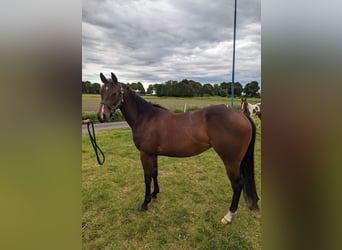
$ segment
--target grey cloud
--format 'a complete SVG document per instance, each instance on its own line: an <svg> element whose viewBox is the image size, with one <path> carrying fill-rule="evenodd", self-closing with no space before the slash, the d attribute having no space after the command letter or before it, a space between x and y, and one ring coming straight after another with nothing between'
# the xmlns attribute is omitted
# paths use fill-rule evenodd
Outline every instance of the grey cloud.
<svg viewBox="0 0 342 250"><path fill-rule="evenodd" d="M230 81L232 58L233 14L233 2L223 1L187 1L183 0L157 1L89 1L85 0L83 4L83 80L97 81L98 77L97 71L116 70L122 81L161 82L172 79L179 80L186 78L191 79L202 79L208 82ZM241 82L255 80L260 81L260 1L251 0L238 3L238 16L237 39L244 44L237 44L236 59L236 75L235 80ZM241 51L237 50L240 45Z"/></svg>

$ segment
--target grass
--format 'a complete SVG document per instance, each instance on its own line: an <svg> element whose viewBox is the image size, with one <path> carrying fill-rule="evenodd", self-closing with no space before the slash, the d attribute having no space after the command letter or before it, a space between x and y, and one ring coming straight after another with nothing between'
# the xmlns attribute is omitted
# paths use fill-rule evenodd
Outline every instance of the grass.
<svg viewBox="0 0 342 250"><path fill-rule="evenodd" d="M145 191L143 173L138 150L134 146L130 129L117 129L108 131L98 131L96 135L98 143L106 155L106 163L102 166L97 165L94 153L87 135L82 136L82 220L87 222L87 226L82 233L83 249L261 249L261 219L260 212L249 211L242 196L240 201L237 215L233 218L233 223L227 226L223 226L220 221L226 213L231 201L232 192L223 164L215 152L211 149L197 156L186 158L177 158L159 157L159 177L160 193L157 199L151 201L148 212L139 212L138 207L142 203ZM256 180L259 197L261 196L260 163L260 129L258 129L255 153Z"/></svg>
<svg viewBox="0 0 342 250"><path fill-rule="evenodd" d="M230 104L230 98L222 97L214 96L216 97L205 97L187 98L165 97L147 96L143 96L143 98L154 103L156 103L174 111L179 110L183 111L186 103L187 109L196 107L198 108L202 108L212 104ZM84 94L82 96L82 112L96 112L98 108L100 101L100 95ZM240 98L234 98L234 108L240 109L240 102L241 104ZM260 102L260 99L256 98L248 98L249 103L253 103Z"/></svg>

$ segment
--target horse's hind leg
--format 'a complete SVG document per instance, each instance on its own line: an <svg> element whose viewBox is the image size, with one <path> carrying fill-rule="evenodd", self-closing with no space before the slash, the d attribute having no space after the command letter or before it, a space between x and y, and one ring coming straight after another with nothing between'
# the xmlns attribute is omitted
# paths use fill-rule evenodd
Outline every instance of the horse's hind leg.
<svg viewBox="0 0 342 250"><path fill-rule="evenodd" d="M221 220L223 224L226 224L231 223L233 216L237 210L242 190L244 186L244 182L240 172L239 164L229 164L225 163L226 167L227 174L231 183L233 191L233 194L231 204L228 212Z"/></svg>

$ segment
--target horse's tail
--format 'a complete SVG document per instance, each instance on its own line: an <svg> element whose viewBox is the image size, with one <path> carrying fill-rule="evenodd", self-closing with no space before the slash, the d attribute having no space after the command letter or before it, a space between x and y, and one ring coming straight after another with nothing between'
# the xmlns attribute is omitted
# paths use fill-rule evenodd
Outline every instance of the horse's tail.
<svg viewBox="0 0 342 250"><path fill-rule="evenodd" d="M244 180L244 195L246 200L249 204L251 210L259 210L258 205L257 203L259 199L257 194L255 181L254 168L254 148L256 136L256 127L252 119L248 116L246 116L250 122L252 127L252 137L246 153L245 154L241 163L241 173Z"/></svg>

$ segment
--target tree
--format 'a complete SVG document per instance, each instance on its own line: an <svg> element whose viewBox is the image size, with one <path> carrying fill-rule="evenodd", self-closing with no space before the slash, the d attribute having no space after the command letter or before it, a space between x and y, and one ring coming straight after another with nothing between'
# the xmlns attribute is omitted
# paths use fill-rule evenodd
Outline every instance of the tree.
<svg viewBox="0 0 342 250"><path fill-rule="evenodd" d="M259 96L258 92L260 88L258 85L259 85L257 81L253 81L251 82L246 84L243 90L244 94L245 92L246 97L257 97Z"/></svg>
<svg viewBox="0 0 342 250"><path fill-rule="evenodd" d="M243 91L243 86L240 84L242 83L236 82L234 84L234 96L242 97L241 96L241 95Z"/></svg>
<svg viewBox="0 0 342 250"><path fill-rule="evenodd" d="M93 89L94 94L99 94L100 93L101 85L98 83L93 83L92 87Z"/></svg>
<svg viewBox="0 0 342 250"><path fill-rule="evenodd" d="M228 95L231 95L231 83L223 82L220 85L220 89L219 96L224 97L228 96L227 95L227 91L228 91Z"/></svg>
<svg viewBox="0 0 342 250"><path fill-rule="evenodd" d="M147 89L146 92L147 95L154 95L152 94L156 93L156 89L155 85L150 84Z"/></svg>
<svg viewBox="0 0 342 250"><path fill-rule="evenodd" d="M142 83L139 81L137 84L137 89L138 89L140 94L143 95L145 95L146 94L145 89Z"/></svg>
<svg viewBox="0 0 342 250"><path fill-rule="evenodd" d="M156 95L159 97L164 96L163 93L163 89L162 91L163 85L164 84L155 84L154 87L156 91Z"/></svg>
<svg viewBox="0 0 342 250"><path fill-rule="evenodd" d="M215 94L214 88L211 84L207 83L206 85L205 83L202 87L202 91L203 95L212 96Z"/></svg>
<svg viewBox="0 0 342 250"><path fill-rule="evenodd" d="M179 82L172 80L159 84L150 84L147 89L146 92L141 82L133 83L127 83L127 87L128 86L140 94L155 94L160 97L164 96L185 97L197 97L206 95L207 96L217 96L226 97L228 92L228 96L231 96L232 92L231 90L232 82L223 82L220 84L213 84L207 83L203 85L200 83L192 80L184 79ZM252 81L243 87L241 83L237 82L234 83L234 96L240 97L244 91L247 97L260 97L258 82ZM88 82L82 82L82 92L85 84L86 86L87 93L94 92L94 86L89 86L92 84Z"/></svg>
<svg viewBox="0 0 342 250"><path fill-rule="evenodd" d="M186 79L183 79L182 81L178 83L175 87L175 95L173 96L188 97L193 97L194 95L193 83L190 81Z"/></svg>
<svg viewBox="0 0 342 250"><path fill-rule="evenodd" d="M91 82L87 82L86 85L86 93L93 94L95 91Z"/></svg>
<svg viewBox="0 0 342 250"><path fill-rule="evenodd" d="M191 80L188 81L190 85L193 92L193 96L197 97L199 96L203 96L202 90L202 86L201 83Z"/></svg>
<svg viewBox="0 0 342 250"><path fill-rule="evenodd" d="M214 88L213 86L214 92L214 96L226 96L226 92L221 88L219 84L214 84Z"/></svg>
<svg viewBox="0 0 342 250"><path fill-rule="evenodd" d="M141 95L145 95L146 94L143 84L140 82L136 82L138 83L132 82L134 83L127 83L127 87L128 86L135 91Z"/></svg>
<svg viewBox="0 0 342 250"><path fill-rule="evenodd" d="M87 93L87 89L86 86L88 82L89 84L89 81L84 82L83 80L82 82L82 93Z"/></svg>
<svg viewBox="0 0 342 250"><path fill-rule="evenodd" d="M99 83L92 83L88 81L84 82L82 80L82 93L95 94L99 94L99 93L101 86Z"/></svg>

